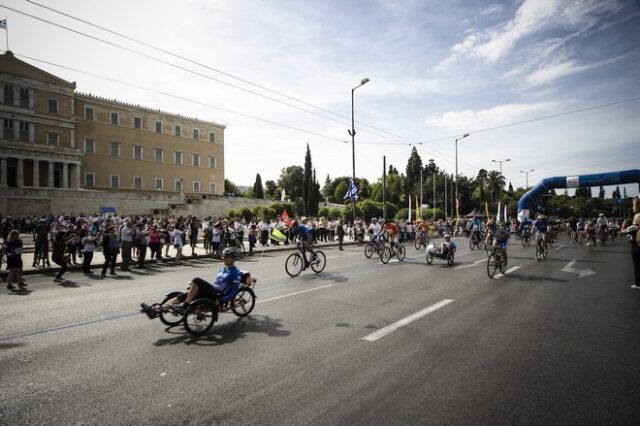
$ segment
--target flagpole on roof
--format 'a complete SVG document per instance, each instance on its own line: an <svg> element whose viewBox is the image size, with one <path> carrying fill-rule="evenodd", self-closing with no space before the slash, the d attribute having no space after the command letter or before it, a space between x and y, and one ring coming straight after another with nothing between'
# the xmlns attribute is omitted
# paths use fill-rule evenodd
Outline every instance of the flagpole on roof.
<svg viewBox="0 0 640 426"><path fill-rule="evenodd" d="M9 37L8 32L7 17L5 17L3 21L2 19L2 23L1 28L5 29L6 33L6 51L10 50L9 49Z"/></svg>

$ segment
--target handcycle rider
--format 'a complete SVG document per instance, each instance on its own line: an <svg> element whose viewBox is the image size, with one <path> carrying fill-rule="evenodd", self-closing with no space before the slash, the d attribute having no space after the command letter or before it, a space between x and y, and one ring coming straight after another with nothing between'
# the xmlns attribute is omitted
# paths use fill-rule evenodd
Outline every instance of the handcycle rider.
<svg viewBox="0 0 640 426"><path fill-rule="evenodd" d="M297 234L302 245L302 249L304 262L304 269L308 268L310 263L305 252L309 252L312 256L316 255L312 247L314 239L314 231L305 224L301 224L295 219L292 224L292 230L295 236Z"/></svg>
<svg viewBox="0 0 640 426"><path fill-rule="evenodd" d="M183 293L169 300L162 306L155 305L151 306L145 303L141 304L142 311L147 314L150 319L155 318L161 312L167 312L172 311L178 314L184 314L188 305L194 300L200 298L205 298L216 302L221 295L223 303L234 299L239 291L242 276L242 272L234 265L239 256L237 249L234 247L228 247L223 252L223 261L225 266L219 271L214 281L211 283L203 279L197 277L192 279L189 284L187 294Z"/></svg>

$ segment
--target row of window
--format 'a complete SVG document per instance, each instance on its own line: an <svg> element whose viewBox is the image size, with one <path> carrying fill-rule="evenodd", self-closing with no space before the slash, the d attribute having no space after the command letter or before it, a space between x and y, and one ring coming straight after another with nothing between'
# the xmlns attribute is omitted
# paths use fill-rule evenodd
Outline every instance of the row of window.
<svg viewBox="0 0 640 426"><path fill-rule="evenodd" d="M96 140L91 138L84 138L84 154L96 154ZM131 159L140 160L144 159L144 147L140 145L133 145L132 150ZM121 142L109 142L110 146L109 147L110 156L115 157L121 157ZM164 163L165 149L161 148L153 148L154 160L158 162ZM184 153L181 151L173 151L173 163L179 165L187 164L184 161ZM197 167L201 167L201 155L197 153L191 153L191 165ZM209 162L208 167L212 169L217 168L217 157L213 156L208 156Z"/></svg>
<svg viewBox="0 0 640 426"><path fill-rule="evenodd" d="M94 172L84 172L84 187L94 187L95 185L96 177ZM143 178L139 176L133 176L132 189L141 190L146 189L150 189L152 188L145 188ZM110 187L115 189L122 188L121 183L120 175L110 175ZM154 178L154 185L152 189L156 190L165 190L165 182L164 178ZM174 179L173 191L179 192L184 190L183 179ZM192 181L192 192L197 193L201 193L201 186L200 181ZM209 193L214 194L216 193L216 183L210 181L209 186Z"/></svg>
<svg viewBox="0 0 640 426"><path fill-rule="evenodd" d="M84 114L84 118L91 121L95 119L95 111L93 107L89 106L85 106ZM110 123L113 125L120 125L120 113L116 112L110 112ZM136 129L142 129L143 121L142 117L138 116L134 116L133 127ZM163 133L164 129L164 125L162 121L158 120L155 120L155 133ZM182 137L182 126L176 123L173 134L178 137ZM192 137L195 141L200 139L200 130L197 128L192 128ZM215 143L215 132L209 132L209 142Z"/></svg>
<svg viewBox="0 0 640 426"><path fill-rule="evenodd" d="M13 85L9 84L4 84L4 95L3 102L5 105L13 107L14 105L14 89ZM30 98L29 89L21 87L19 91L20 100L19 105L20 108L30 108Z"/></svg>

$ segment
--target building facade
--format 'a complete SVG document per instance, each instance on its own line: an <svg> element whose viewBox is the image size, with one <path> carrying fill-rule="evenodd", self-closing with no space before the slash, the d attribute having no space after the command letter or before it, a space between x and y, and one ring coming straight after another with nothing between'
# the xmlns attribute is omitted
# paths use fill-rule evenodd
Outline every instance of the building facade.
<svg viewBox="0 0 640 426"><path fill-rule="evenodd" d="M224 191L224 125L191 118L76 92L76 84L59 78L16 58L8 51L0 57L0 116L0 188L41 188L65 190L84 190L168 195L173 194L184 197L205 198L209 195L222 195Z"/></svg>

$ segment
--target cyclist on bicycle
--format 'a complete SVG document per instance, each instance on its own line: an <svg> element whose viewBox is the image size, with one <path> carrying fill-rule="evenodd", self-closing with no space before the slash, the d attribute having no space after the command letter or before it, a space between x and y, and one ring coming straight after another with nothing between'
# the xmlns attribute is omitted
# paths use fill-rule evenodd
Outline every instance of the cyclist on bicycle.
<svg viewBox="0 0 640 426"><path fill-rule="evenodd" d="M214 281L212 283L200 278L194 278L190 281L187 293L183 293L176 297L169 300L163 305L159 307L150 306L145 303L141 304L142 311L146 313L150 319L154 318L162 311L167 312L170 310L178 314L184 314L188 305L194 300L200 298L206 298L215 301L222 295L222 302L226 302L234 299L238 293L241 282L242 272L234 265L239 256L237 250L233 247L228 247L223 252L223 259L225 267L219 271Z"/></svg>
<svg viewBox="0 0 640 426"><path fill-rule="evenodd" d="M379 221L375 217L371 219L371 222L368 228L368 233L370 236L370 240L373 240L378 238L381 232L382 228L381 224L377 222Z"/></svg>
<svg viewBox="0 0 640 426"><path fill-rule="evenodd" d="M502 254L504 267L508 264L507 246L507 242L510 236L509 226L510 227L509 221L507 223L500 221L493 231L493 250L500 250L501 254Z"/></svg>
<svg viewBox="0 0 640 426"><path fill-rule="evenodd" d="M544 251L548 249L547 241L547 233L549 230L549 223L547 220L546 216L541 214L533 223L532 228L532 234L534 231L536 235L536 239L542 239Z"/></svg>
<svg viewBox="0 0 640 426"><path fill-rule="evenodd" d="M520 224L519 232L520 232L521 237L525 237L526 235L530 233L532 225L532 221L527 217L525 217Z"/></svg>
<svg viewBox="0 0 640 426"><path fill-rule="evenodd" d="M292 226L292 230L295 236L296 232L302 245L302 249L304 261L304 269L309 268L309 261L305 252L309 252L312 257L315 253L312 247L313 241L314 239L313 230L305 224L299 224L297 220L294 220Z"/></svg>
<svg viewBox="0 0 640 426"><path fill-rule="evenodd" d="M392 247L395 247L395 243L396 237L400 234L400 230L399 228L395 223L391 222L385 222L383 226L384 231L386 232L389 238L390 243Z"/></svg>
<svg viewBox="0 0 640 426"><path fill-rule="evenodd" d="M475 237L479 242L481 238L481 233L482 223L479 218L478 218L474 216L472 220L467 224L467 228L470 232L470 238L474 238Z"/></svg>
<svg viewBox="0 0 640 426"><path fill-rule="evenodd" d="M607 231L609 225L609 221L608 220L603 213L600 213L598 219L596 220L596 224L599 235L601 235L603 239L606 239Z"/></svg>

